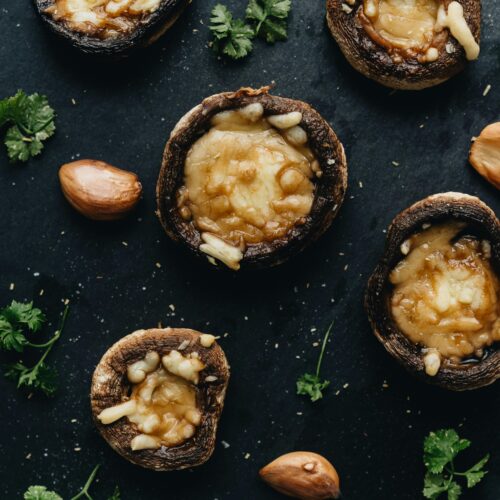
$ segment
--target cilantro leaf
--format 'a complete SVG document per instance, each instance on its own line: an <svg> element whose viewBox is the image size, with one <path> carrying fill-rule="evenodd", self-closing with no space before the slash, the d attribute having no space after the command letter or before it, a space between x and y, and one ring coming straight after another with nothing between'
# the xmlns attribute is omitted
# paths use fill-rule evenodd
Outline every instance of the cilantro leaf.
<svg viewBox="0 0 500 500"><path fill-rule="evenodd" d="M27 340L21 330L17 329L5 318L0 316L0 348L6 350L14 350L18 352L22 352L24 348L27 343Z"/></svg>
<svg viewBox="0 0 500 500"><path fill-rule="evenodd" d="M33 302L25 303L21 303L13 300L10 306L3 309L1 315L11 323L17 323L26 325L32 332L38 332L45 321L45 316L40 309L33 307Z"/></svg>
<svg viewBox="0 0 500 500"><path fill-rule="evenodd" d="M438 499L441 495L446 493L448 500L458 500L462 493L462 486L454 480L459 477L465 477L467 481L467 487L472 488L488 473L482 469L489 459L489 455L486 456L465 472L459 472L455 470L454 459L459 453L469 447L471 443L466 439L461 439L453 429L443 429L435 432L431 432L424 440L424 463L427 469L424 479L424 484L423 493L424 497L433 500Z"/></svg>
<svg viewBox="0 0 500 500"><path fill-rule="evenodd" d="M481 481L481 480L487 473L487 471L482 470L484 466L489 460L489 454L488 454L476 464L464 473L467 480L467 488L471 488Z"/></svg>
<svg viewBox="0 0 500 500"><path fill-rule="evenodd" d="M443 475L439 474L434 474L427 472L424 478L424 486L423 493L424 497L433 500L437 499L441 493L446 492L448 488L447 482Z"/></svg>
<svg viewBox="0 0 500 500"><path fill-rule="evenodd" d="M0 313L0 349L22 352L25 346L30 344L22 330L23 327L27 327L30 331L35 332L39 330L45 320L45 317L40 309L34 308L32 302L26 303L21 303L16 301L12 301L11 305L4 308Z"/></svg>
<svg viewBox="0 0 500 500"><path fill-rule="evenodd" d="M0 101L0 127L9 123L12 125L7 131L5 138L8 155L11 161L26 161L31 157L38 155L44 147L43 142L54 134L55 128L54 118L55 114L53 109L49 106L47 98L36 93L28 96L21 90L14 96Z"/></svg>
<svg viewBox="0 0 500 500"><path fill-rule="evenodd" d="M453 481L448 485L447 490L448 496L448 500L458 500L462 492L462 488L461 487L457 482Z"/></svg>
<svg viewBox="0 0 500 500"><path fill-rule="evenodd" d="M38 363L32 368L27 367L24 363L20 362L15 363L8 366L5 375L7 378L16 382L18 388L25 387L41 391L48 396L52 396L55 392L57 388L56 382L57 376L57 372L55 369L48 367L43 361Z"/></svg>
<svg viewBox="0 0 500 500"><path fill-rule="evenodd" d="M470 441L464 439L460 439L457 433L451 428L446 430L440 430L435 432L431 432L424 442L424 463L430 472L435 473L441 473L446 465L454 459L459 452L470 446Z"/></svg>
<svg viewBox="0 0 500 500"><path fill-rule="evenodd" d="M305 373L298 379L296 384L297 390L297 395L306 395L310 396L312 402L315 402L323 397L322 391L330 385L330 381L327 380L321 381L319 377L314 374Z"/></svg>
<svg viewBox="0 0 500 500"><path fill-rule="evenodd" d="M296 383L297 394L310 396L312 402L315 402L323 397L322 391L330 385L330 381L326 380L321 380L319 376L323 357L329 335L333 326L333 321L329 327L324 337L317 365L315 374L306 373L299 377Z"/></svg>
<svg viewBox="0 0 500 500"><path fill-rule="evenodd" d="M63 500L61 496L56 493L52 491L48 491L45 486L30 486L24 494L24 500Z"/></svg>
<svg viewBox="0 0 500 500"><path fill-rule="evenodd" d="M246 15L247 19L257 22L255 33L263 38L269 43L274 43L280 40L286 40L287 36L287 20L291 7L291 0L250 0L246 10Z"/></svg>
<svg viewBox="0 0 500 500"><path fill-rule="evenodd" d="M239 59L248 55L253 49L252 39L255 35L253 28L240 19L234 20L230 11L223 5L217 4L212 11L210 20L211 24L209 28L214 36L213 47L217 52L221 52L234 59Z"/></svg>

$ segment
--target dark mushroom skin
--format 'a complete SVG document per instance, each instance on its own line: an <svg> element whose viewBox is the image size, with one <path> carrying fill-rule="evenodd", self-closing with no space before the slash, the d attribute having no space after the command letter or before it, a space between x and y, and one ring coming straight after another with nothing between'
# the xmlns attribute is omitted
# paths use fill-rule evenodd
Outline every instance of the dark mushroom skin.
<svg viewBox="0 0 500 500"><path fill-rule="evenodd" d="M175 241L181 243L195 255L206 259L206 255L199 250L201 239L200 233L192 221L186 221L180 216L176 202L176 191L183 185L185 158L193 143L210 128L210 121L213 116L222 111L240 108L252 103L261 103L264 109L264 117L296 111L301 112L303 117L300 125L307 133L309 146L319 162L323 174L321 178L314 180L315 186L313 206L303 225L293 226L284 237L248 246L241 262L241 268L263 268L280 264L320 237L328 228L337 214L343 201L347 185L347 164L343 146L328 123L313 109L306 103L269 94L269 86L259 89L243 88L235 92L227 92L210 96L186 114L176 125L166 145L157 185L157 214L166 233ZM218 268L226 267L218 264Z"/></svg>
<svg viewBox="0 0 500 500"><path fill-rule="evenodd" d="M453 364L445 361L435 376L429 376L425 372L421 347L411 342L398 328L391 315L389 303L389 274L402 257L400 246L407 238L421 230L422 224L452 220L464 221L479 235L490 240L492 251L491 263L496 274L500 277L500 222L491 208L475 197L459 193L444 193L434 195L416 203L396 216L388 229L385 253L369 280L365 297L365 306L374 334L390 354L412 374L429 383L451 390L459 391L475 389L491 384L500 378L500 349L494 343L486 356L479 360L469 363Z"/></svg>
<svg viewBox="0 0 500 500"><path fill-rule="evenodd" d="M370 37L361 23L360 18L363 14L363 0L355 0L350 12L344 11L342 7L346 0L327 0L327 23L332 34L349 63L359 72L385 86L392 88L406 90L418 90L437 85L447 80L463 70L467 62L464 49L450 33L447 42L451 44L453 51L448 51L441 47L437 61L421 63L416 59L404 58L402 62L395 63L385 48L377 43ZM464 17L475 39L479 44L480 38L481 4L480 0L456 0L462 5L464 12ZM444 0L446 6L451 0Z"/></svg>
<svg viewBox="0 0 500 500"><path fill-rule="evenodd" d="M52 31L66 40L74 47L85 53L93 55L121 57L127 55L135 49L148 46L153 43L165 33L177 20L192 0L162 0L158 9L146 16L144 20L130 33L103 39L73 30L63 22L54 20L52 16L45 12L47 8L54 4L56 0L34 0L37 12Z"/></svg>
<svg viewBox="0 0 500 500"><path fill-rule="evenodd" d="M177 470L201 465L209 459L214 449L218 422L223 408L225 395L229 379L229 367L223 351L216 342L209 349L200 344L200 333L191 329L177 328L139 330L123 338L112 346L104 355L96 368L92 379L91 398L91 408L94 422L102 436L114 450L127 460L142 467L159 471ZM102 424L97 417L103 410L127 400L131 384L127 377L127 366L144 358L148 352L154 351L163 356L176 349L185 341L190 342L182 351L183 355L198 351L201 360L206 366L200 374L200 380L197 386L199 408L202 415L201 423L193 437L178 446L132 451L130 445L131 440L140 433L125 417L109 425ZM217 377L209 383L204 379L208 376Z"/></svg>

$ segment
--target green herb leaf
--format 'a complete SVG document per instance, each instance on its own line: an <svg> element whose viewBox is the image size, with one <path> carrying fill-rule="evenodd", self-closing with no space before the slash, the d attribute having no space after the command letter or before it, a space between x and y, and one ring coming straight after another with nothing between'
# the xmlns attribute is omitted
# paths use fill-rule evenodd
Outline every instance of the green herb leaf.
<svg viewBox="0 0 500 500"><path fill-rule="evenodd" d="M324 336L315 374L306 373L299 377L296 383L297 394L310 396L312 403L324 397L322 391L330 385L330 381L326 380L321 380L319 376L323 357L326 346L333 325L333 321Z"/></svg>
<svg viewBox="0 0 500 500"><path fill-rule="evenodd" d="M263 38L269 43L274 43L279 40L285 40L287 37L287 20L291 7L291 0L250 0L246 10L246 18L257 23L255 33Z"/></svg>
<svg viewBox="0 0 500 500"><path fill-rule="evenodd" d="M465 439L460 439L457 433L451 428L446 430L440 430L435 432L431 432L424 442L424 463L430 472L435 473L441 473L446 465L452 461L459 452L469 447L471 443Z"/></svg>
<svg viewBox="0 0 500 500"><path fill-rule="evenodd" d="M217 52L221 52L234 59L239 59L245 57L252 51L253 47L252 40L255 35L253 29L241 19L234 20L230 11L223 5L217 4L212 11L210 29L214 35L213 47Z"/></svg>
<svg viewBox="0 0 500 500"><path fill-rule="evenodd" d="M10 161L26 161L31 157L38 155L44 147L43 142L54 134L55 128L54 118L55 114L53 109L49 106L47 98L36 93L28 96L21 90L14 96L0 101L0 127L11 122L12 126L7 130L5 141Z"/></svg>
<svg viewBox="0 0 500 500"><path fill-rule="evenodd" d="M489 459L489 453L484 458L464 473L466 477L467 481L467 488L471 488L481 481L481 480L487 473L487 471L482 470L485 465Z"/></svg>
<svg viewBox="0 0 500 500"><path fill-rule="evenodd" d="M424 484L423 493L424 497L434 500L438 498L442 494L446 493L448 500L458 500L462 492L462 487L455 479L461 477L465 477L467 481L467 487L472 488L484 477L487 472L482 469L489 459L489 454L465 472L457 472L453 461L458 454L470 446L470 441L466 439L461 439L453 429L445 429L432 432L424 439L424 463L427 469L427 472L424 478Z"/></svg>
<svg viewBox="0 0 500 500"><path fill-rule="evenodd" d="M330 385L330 381L326 380L323 381L317 376L314 374L306 373L299 377L296 384L297 390L297 395L306 395L310 396L312 402L315 402L323 397L322 391Z"/></svg>
<svg viewBox="0 0 500 500"><path fill-rule="evenodd" d="M22 333L14 331L12 325L7 319L8 317L17 324L25 324L32 328L38 328L44 319L42 312L38 309L32 307L32 303L28 304L21 304L14 301L11 305L3 310L1 319L0 326L0 347L11 347L19 351L26 346L46 349L34 367L28 367L21 361L7 366L5 376L16 382L18 388L25 387L41 391L49 396L53 395L57 387L56 381L58 372L48 366L45 361L54 344L60 338L69 310L68 305L64 310L59 328L50 340L43 344L31 344Z"/></svg>
<svg viewBox="0 0 500 500"><path fill-rule="evenodd" d="M30 486L24 494L24 500L63 500L61 496L56 493L52 491L48 491L45 486Z"/></svg>
<svg viewBox="0 0 500 500"><path fill-rule="evenodd" d="M27 339L21 330L14 328L12 324L7 320L3 317L0 316L0 349L8 350L14 350L18 352L22 352L24 348L27 343Z"/></svg>
<svg viewBox="0 0 500 500"><path fill-rule="evenodd" d="M25 346L29 343L22 329L23 327L27 327L30 331L35 332L39 330L46 319L40 309L34 308L32 302L28 303L23 303L12 301L11 305L3 309L0 313L0 349L22 352Z"/></svg>
<svg viewBox="0 0 500 500"><path fill-rule="evenodd" d="M457 482L453 481L448 485L447 492L448 490L448 500L458 500L462 492L462 488L461 487Z"/></svg>
<svg viewBox="0 0 500 500"><path fill-rule="evenodd" d="M44 362L38 363L33 367L29 368L21 362L17 362L8 366L4 376L16 382L18 388L24 387L42 391L44 393L48 396L52 396L55 392L57 388L56 379L57 381L57 372L55 369L48 367Z"/></svg>
<svg viewBox="0 0 500 500"><path fill-rule="evenodd" d="M21 303L13 300L10 306L3 309L0 316L2 316L12 323L16 323L25 325L33 332L38 332L45 321L45 316L40 309L33 307L33 302L25 303Z"/></svg>
<svg viewBox="0 0 500 500"><path fill-rule="evenodd" d="M447 491L448 487L446 479L440 474L434 474L427 472L424 479L424 486L423 493L424 497L433 500L438 498L440 494Z"/></svg>

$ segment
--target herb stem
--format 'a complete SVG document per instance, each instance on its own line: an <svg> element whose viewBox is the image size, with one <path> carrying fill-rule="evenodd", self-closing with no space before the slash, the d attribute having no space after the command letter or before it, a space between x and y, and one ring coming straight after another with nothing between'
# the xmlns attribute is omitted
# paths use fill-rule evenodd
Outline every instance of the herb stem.
<svg viewBox="0 0 500 500"><path fill-rule="evenodd" d="M77 500L83 497L85 497L89 500L93 500L89 493L89 489L93 482L99 469L100 465L97 465L93 470L90 475L81 491L75 496L70 499L71 500Z"/></svg>
<svg viewBox="0 0 500 500"><path fill-rule="evenodd" d="M48 347L54 343L60 338L61 333L58 329L50 340L45 343L41 344L31 343L33 342L27 342L26 345L30 347L37 348L43 348Z"/></svg>
<svg viewBox="0 0 500 500"><path fill-rule="evenodd" d="M47 348L38 362L32 369L37 369L44 361L51 350L55 342L59 339L64 328L65 324L69 311L69 305L66 305L61 320L59 327L56 331L53 338L47 343ZM42 344L41 347L45 347Z"/></svg>
<svg viewBox="0 0 500 500"><path fill-rule="evenodd" d="M334 322L335 321L332 321L324 337L319 357L316 370L316 377L319 377L320 370L327 341L332 329Z"/></svg>

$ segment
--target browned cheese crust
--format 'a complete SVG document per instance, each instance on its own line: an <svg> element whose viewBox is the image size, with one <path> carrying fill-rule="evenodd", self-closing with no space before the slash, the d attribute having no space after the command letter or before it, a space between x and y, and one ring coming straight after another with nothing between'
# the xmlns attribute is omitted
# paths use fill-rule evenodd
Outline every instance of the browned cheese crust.
<svg viewBox="0 0 500 500"><path fill-rule="evenodd" d="M395 63L385 48L373 41L364 28L360 20L363 7L363 0L355 0L354 5L348 7L352 9L349 13L342 8L344 0L327 0L327 22L330 30L347 60L357 71L381 84L391 88L406 90L417 90L437 85L447 80L464 69L467 62L464 49L454 37L449 34L448 41L452 46L453 51L440 50L438 59L433 62L420 63L415 59L405 59L401 62ZM480 36L481 4L479 0L457 0L462 6L464 10L464 17L475 39L479 44ZM445 0L445 5L449 4L451 0Z"/></svg>
<svg viewBox="0 0 500 500"><path fill-rule="evenodd" d="M223 408L225 395L229 379L229 367L223 351L216 342L209 349L200 344L200 333L191 329L175 328L159 329L140 330L121 339L106 352L96 368L92 379L91 398L91 408L94 422L102 436L116 452L129 461L140 466L158 471L178 470L199 465L207 461L213 453L218 423ZM127 400L131 385L127 377L127 367L133 363L143 359L147 353L153 351L162 356L178 348L186 339L190 343L182 350L183 356L196 351L201 360L206 366L201 373L200 381L197 387L199 408L202 415L201 423L194 436L178 446L132 451L130 445L131 440L140 433L125 417L109 425L102 424L97 417L103 410ZM209 375L213 379L209 383L205 380Z"/></svg>
<svg viewBox="0 0 500 500"><path fill-rule="evenodd" d="M323 174L321 178L314 180L315 190L313 206L304 224L293 227L283 238L248 246L242 261L242 268L260 268L280 264L318 238L328 229L339 210L344 198L347 185L347 164L343 146L328 123L309 105L301 101L270 95L268 86L258 90L243 88L237 91L217 94L207 98L183 117L175 127L165 148L162 164L157 185L158 216L165 231L173 240L182 243L197 256L207 258L199 249L201 242L200 233L191 221L184 221L179 213L176 202L176 191L183 183L184 166L187 153L192 145L210 126L210 119L221 111L240 108L252 103L261 103L264 109L264 116L289 113L295 111L301 112L303 117L300 126L306 131L310 147L319 162Z"/></svg>
<svg viewBox="0 0 500 500"><path fill-rule="evenodd" d="M51 15L45 12L47 8L54 4L54 0L35 0L37 11L53 32L67 40L73 46L85 53L103 56L121 56L129 54L132 50L150 45L160 38L177 20L192 0L163 0L158 9L144 17L133 32L110 38L103 39L74 31L63 22L55 21Z"/></svg>
<svg viewBox="0 0 500 500"><path fill-rule="evenodd" d="M500 222L493 211L478 198L459 193L444 193L434 195L416 203L396 216L388 230L385 253L369 280L365 297L365 306L374 334L390 354L411 373L428 382L447 389L459 391L474 389L491 384L500 377L500 351L497 345L493 345L489 354L480 361L455 365L445 362L434 377L426 375L420 346L413 343L400 331L392 318L389 305L389 274L402 257L400 246L410 236L421 229L423 223L446 221L452 219L464 221L479 234L490 241L492 250L491 262L496 273L500 276Z"/></svg>

